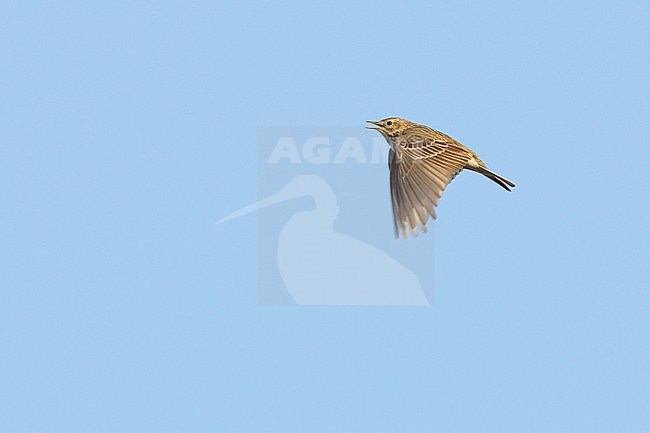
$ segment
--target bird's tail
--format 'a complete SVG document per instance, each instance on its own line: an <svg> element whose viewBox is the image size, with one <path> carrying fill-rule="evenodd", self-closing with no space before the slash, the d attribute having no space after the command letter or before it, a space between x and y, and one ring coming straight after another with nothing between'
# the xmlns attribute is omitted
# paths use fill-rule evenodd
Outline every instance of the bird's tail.
<svg viewBox="0 0 650 433"><path fill-rule="evenodd" d="M477 172L482 174L502 187L508 191L515 187L515 184L507 179L491 171L485 167L480 167L473 169Z"/></svg>

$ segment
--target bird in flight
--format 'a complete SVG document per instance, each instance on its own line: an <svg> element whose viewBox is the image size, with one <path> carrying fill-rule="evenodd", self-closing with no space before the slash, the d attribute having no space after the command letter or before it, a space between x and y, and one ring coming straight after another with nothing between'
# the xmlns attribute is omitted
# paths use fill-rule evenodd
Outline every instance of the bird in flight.
<svg viewBox="0 0 650 433"><path fill-rule="evenodd" d="M418 234L418 230L427 233L426 223L430 217L436 219L435 208L445 188L459 172L465 169L482 174L508 191L515 187L514 183L491 171L487 167L472 150L440 131L400 118L391 117L378 121L367 121L373 125L366 128L378 130L391 147L388 160L390 175L390 187L395 237L408 238L409 234L415 238Z"/></svg>

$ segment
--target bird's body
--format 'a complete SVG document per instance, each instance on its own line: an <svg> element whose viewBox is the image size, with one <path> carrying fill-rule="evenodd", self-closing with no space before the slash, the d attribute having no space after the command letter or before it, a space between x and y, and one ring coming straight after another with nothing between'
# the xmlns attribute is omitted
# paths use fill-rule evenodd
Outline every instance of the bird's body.
<svg viewBox="0 0 650 433"><path fill-rule="evenodd" d="M427 232L426 225L429 217L436 219L435 208L445 188L461 170L468 169L484 175L509 191L515 186L512 182L489 170L475 152L447 135L426 126L403 119L391 117L377 122L370 122L375 126L369 127L381 133L391 147L389 158L391 200L393 213L395 236L407 238L410 233L415 238L418 234L418 229L423 232Z"/></svg>

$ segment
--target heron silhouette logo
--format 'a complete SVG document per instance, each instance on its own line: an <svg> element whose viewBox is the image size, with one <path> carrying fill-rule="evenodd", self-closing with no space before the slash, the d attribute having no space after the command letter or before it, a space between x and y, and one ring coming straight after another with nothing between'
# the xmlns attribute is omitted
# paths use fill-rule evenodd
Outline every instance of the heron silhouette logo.
<svg viewBox="0 0 650 433"><path fill-rule="evenodd" d="M269 162L269 158L287 136L296 137L295 143L310 143L310 137L330 137L330 143L350 143L350 128L295 129L267 128L259 132L260 154L258 160L258 201L220 219L218 223L238 224L232 220L256 212L258 224L258 299L261 304L430 306L431 278L423 280L415 268L431 270L432 256L431 245L426 247L395 241L391 232L385 229L391 219L389 214L374 216L372 208L389 207L380 187L374 189L378 192L365 202L363 185L367 185L360 172L351 168L362 164L387 182L385 165L369 164L371 157L360 163L360 150L335 149L335 156L345 152L356 156L353 164L343 164L333 159L331 164L297 164L289 159ZM361 144L363 139L368 141L366 148L371 149L375 147L370 137L364 137L365 131L355 131ZM413 256L423 253L425 257L413 262ZM354 188L349 186L356 181L359 185Z"/></svg>

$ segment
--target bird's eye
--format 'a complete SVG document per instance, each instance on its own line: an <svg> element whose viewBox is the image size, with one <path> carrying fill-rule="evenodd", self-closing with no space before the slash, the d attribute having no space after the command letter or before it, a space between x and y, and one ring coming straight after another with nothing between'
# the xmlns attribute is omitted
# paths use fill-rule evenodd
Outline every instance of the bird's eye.
<svg viewBox="0 0 650 433"><path fill-rule="evenodd" d="M393 124L393 122L389 120L388 122L387 120L387 125L389 126Z"/></svg>

